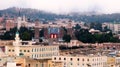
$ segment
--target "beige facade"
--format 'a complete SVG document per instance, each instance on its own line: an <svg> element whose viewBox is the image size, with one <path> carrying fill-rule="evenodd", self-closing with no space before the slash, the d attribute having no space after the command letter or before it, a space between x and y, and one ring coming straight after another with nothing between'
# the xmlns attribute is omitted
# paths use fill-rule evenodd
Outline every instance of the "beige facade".
<svg viewBox="0 0 120 67"><path fill-rule="evenodd" d="M49 59L53 56L58 56L59 54L59 50L58 46L41 46L35 45L37 46L33 45L34 46L30 45L32 46L19 46L18 50L19 48L19 54L18 52L19 56L24 56L35 59ZM15 48L17 47L11 46L6 46L7 49L6 50L7 55L12 56L16 56L16 53L17 55Z"/></svg>
<svg viewBox="0 0 120 67"><path fill-rule="evenodd" d="M11 60L6 63L9 63L9 66L8 65L6 66L11 67L10 65L13 64L17 65L15 66L18 67L63 67L61 65L63 64L60 62L52 62L52 60L48 59L50 60L47 60L43 59L45 60L32 59L24 57L9 57L13 60L11 62Z"/></svg>
<svg viewBox="0 0 120 67"><path fill-rule="evenodd" d="M50 45L38 44L34 42L30 41L24 41L20 40L18 31L16 34L15 41L12 41L12 44L10 41L10 44L5 43L1 41L2 47L3 49L3 45L5 47L4 50L5 48L4 52L7 56L13 58L10 60L14 63L10 63L12 64L16 63L16 66L19 67L53 67L53 63L51 59L52 59L52 56L58 56L59 54L59 46L54 45ZM11 64L7 61L4 61L9 63L7 64ZM61 63L56 63L59 64Z"/></svg>
<svg viewBox="0 0 120 67"><path fill-rule="evenodd" d="M108 67L120 67L120 57L116 57L118 56L114 57L108 57L107 59L107 63Z"/></svg>
<svg viewBox="0 0 120 67"><path fill-rule="evenodd" d="M107 59L107 63L108 67L115 67L115 57L108 57Z"/></svg>
<svg viewBox="0 0 120 67"><path fill-rule="evenodd" d="M9 63L13 64L13 62L16 66L17 67L48 67L48 60L40 60L32 59L24 57L9 57L13 60L11 62L11 60L7 62L7 63L11 64ZM11 67L10 65L9 67Z"/></svg>
<svg viewBox="0 0 120 67"><path fill-rule="evenodd" d="M34 59L51 59L53 55L54 56L58 56L59 54L59 46L46 45L46 46L42 44L34 45L37 43L30 41L24 41L20 40L18 31L16 34L15 41L14 40L13 45L9 45L5 46L5 53L9 56L23 56Z"/></svg>
<svg viewBox="0 0 120 67"><path fill-rule="evenodd" d="M107 57L105 56L75 56L77 57L73 56L54 56L52 59L53 62L62 62L62 67L106 67Z"/></svg>
<svg viewBox="0 0 120 67"><path fill-rule="evenodd" d="M62 46L60 45L71 47L75 46L79 46L83 44L81 41L75 40L70 40L70 43L64 42L54 42L52 43L60 46Z"/></svg>

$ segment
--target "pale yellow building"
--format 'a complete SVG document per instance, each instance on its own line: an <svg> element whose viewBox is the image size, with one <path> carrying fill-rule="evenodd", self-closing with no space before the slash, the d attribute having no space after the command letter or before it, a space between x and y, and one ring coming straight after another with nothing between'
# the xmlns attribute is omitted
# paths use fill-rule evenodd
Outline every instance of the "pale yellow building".
<svg viewBox="0 0 120 67"><path fill-rule="evenodd" d="M107 63L108 67L115 67L115 57L108 57L107 59Z"/></svg>
<svg viewBox="0 0 120 67"><path fill-rule="evenodd" d="M107 56L54 56L52 59L53 62L62 62L62 67L108 67L106 66L107 62Z"/></svg>
<svg viewBox="0 0 120 67"><path fill-rule="evenodd" d="M52 45L46 45L46 46L43 44L36 44L35 42L29 41L24 41L20 40L18 31L16 34L15 41L14 40L13 45L9 45L5 46L5 53L9 56L23 56L34 59L51 59L53 55L54 56L58 56L59 54L59 46L54 45L56 46Z"/></svg>
<svg viewBox="0 0 120 67"><path fill-rule="evenodd" d="M120 57L116 57L118 56L114 57L108 57L107 59L107 63L108 67L120 67Z"/></svg>
<svg viewBox="0 0 120 67"><path fill-rule="evenodd" d="M9 63L9 66L7 67L11 67L11 64L15 64L16 66L17 67L63 67L61 65L63 64L60 62L54 62L51 60L44 60L32 59L24 57L8 57L11 59L6 63Z"/></svg>
<svg viewBox="0 0 120 67"><path fill-rule="evenodd" d="M11 43L7 42L10 44L4 43L2 44L5 44L0 47L4 47L4 53L9 57L14 58L11 60L15 63L12 64L16 63L16 66L21 67L53 67L52 56L58 56L59 54L59 46L55 45L48 45L40 44L35 42L29 41L24 41L20 40L18 31L16 34L15 41L12 41L12 43L10 42ZM8 62L7 60L6 62Z"/></svg>

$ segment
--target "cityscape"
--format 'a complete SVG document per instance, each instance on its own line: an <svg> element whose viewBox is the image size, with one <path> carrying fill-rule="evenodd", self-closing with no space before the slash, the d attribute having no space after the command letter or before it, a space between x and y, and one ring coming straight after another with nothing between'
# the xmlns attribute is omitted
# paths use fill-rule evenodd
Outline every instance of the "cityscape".
<svg viewBox="0 0 120 67"><path fill-rule="evenodd" d="M90 0L92 1L86 0L60 0L62 1L54 0L49 1L47 0L43 0L45 1L39 0L40 1L30 0L0 0L0 54L0 67L120 67L120 8L117 6L120 6L120 2L119 0L113 1L115 0L108 1L110 0ZM115 4L112 3L114 2Z"/></svg>

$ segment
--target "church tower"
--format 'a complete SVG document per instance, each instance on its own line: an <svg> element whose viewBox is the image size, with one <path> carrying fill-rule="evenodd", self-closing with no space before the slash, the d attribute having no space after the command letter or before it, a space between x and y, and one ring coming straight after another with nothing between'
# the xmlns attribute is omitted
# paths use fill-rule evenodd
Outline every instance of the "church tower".
<svg viewBox="0 0 120 67"><path fill-rule="evenodd" d="M20 50L20 48L19 48L21 44L22 39L21 41L20 39L18 30L16 33L15 40L13 43L14 49L15 47L15 52L16 56L19 56Z"/></svg>
<svg viewBox="0 0 120 67"><path fill-rule="evenodd" d="M23 18L19 17L17 19L17 29L19 30L21 26L22 19Z"/></svg>
<svg viewBox="0 0 120 67"><path fill-rule="evenodd" d="M20 14L20 10L19 8L19 12L17 20L17 29L19 30L21 26L22 19Z"/></svg>

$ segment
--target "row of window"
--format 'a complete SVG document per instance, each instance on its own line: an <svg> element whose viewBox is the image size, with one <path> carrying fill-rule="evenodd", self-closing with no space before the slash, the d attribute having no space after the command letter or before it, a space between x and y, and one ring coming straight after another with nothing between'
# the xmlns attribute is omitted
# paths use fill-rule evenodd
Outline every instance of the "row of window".
<svg viewBox="0 0 120 67"><path fill-rule="evenodd" d="M20 52L30 52L30 50L20 50Z"/></svg>
<svg viewBox="0 0 120 67"><path fill-rule="evenodd" d="M101 58L98 58L94 59L91 60L95 61L101 61L103 59ZM69 58L71 62L73 59L73 58ZM78 61L81 59L79 58L75 59ZM84 57L83 59L82 57L82 61L85 61ZM90 59L86 59L86 61L90 61ZM54 57L54 60L56 60L56 57ZM62 60L60 56L59 59L60 60ZM66 58L63 58L63 60L66 60Z"/></svg>
<svg viewBox="0 0 120 67"><path fill-rule="evenodd" d="M40 67L44 67L44 64L40 64ZM32 65L30 64L28 64L28 67L32 67ZM39 67L39 64L36 64L35 67Z"/></svg>
<svg viewBox="0 0 120 67"><path fill-rule="evenodd" d="M32 51L33 52L45 51L51 51L58 50L58 48L54 47L56 48L33 48Z"/></svg>
<svg viewBox="0 0 120 67"><path fill-rule="evenodd" d="M32 58L45 57L57 56L59 54L57 53L50 53L46 54L34 54L33 53Z"/></svg>
<svg viewBox="0 0 120 67"><path fill-rule="evenodd" d="M14 52L14 49L10 49L7 51L11 52Z"/></svg>
<svg viewBox="0 0 120 67"><path fill-rule="evenodd" d="M31 52L28 50L20 50L20 52ZM10 49L7 51L11 52L14 52L14 49Z"/></svg>
<svg viewBox="0 0 120 67"><path fill-rule="evenodd" d="M95 63L91 65L92 64L85 63L87 64L81 64L83 66L87 65L88 66L100 66L106 63ZM72 65L76 63L68 62L70 63L64 63L64 67L67 65ZM77 63L78 66L80 66L80 64L81 63Z"/></svg>

